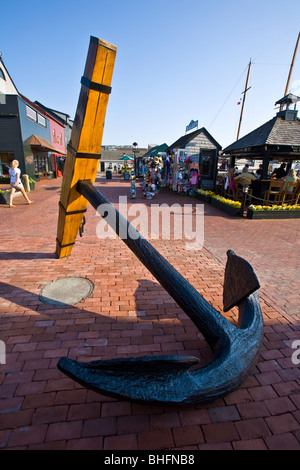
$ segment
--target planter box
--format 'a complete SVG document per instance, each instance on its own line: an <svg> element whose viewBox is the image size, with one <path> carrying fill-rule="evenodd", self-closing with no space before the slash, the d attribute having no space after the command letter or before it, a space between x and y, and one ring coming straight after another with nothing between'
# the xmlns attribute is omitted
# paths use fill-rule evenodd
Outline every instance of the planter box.
<svg viewBox="0 0 300 470"><path fill-rule="evenodd" d="M10 191L8 192L2 193L1 191L0 195L0 204L9 204Z"/></svg>
<svg viewBox="0 0 300 470"><path fill-rule="evenodd" d="M30 191L33 191L35 188L35 183L29 183L30 189Z"/></svg>
<svg viewBox="0 0 300 470"><path fill-rule="evenodd" d="M2 176L4 177L0 177L0 184L10 184L10 177L8 176Z"/></svg>
<svg viewBox="0 0 300 470"><path fill-rule="evenodd" d="M206 196L199 193L196 193L196 197L205 203L209 204L211 203L211 199L213 199L209 196Z"/></svg>
<svg viewBox="0 0 300 470"><path fill-rule="evenodd" d="M213 198L211 198L211 205L219 209L227 214L232 216L236 216L240 215L240 208L233 207L223 203Z"/></svg>
<svg viewBox="0 0 300 470"><path fill-rule="evenodd" d="M9 190L8 192L2 193L0 193L0 204L9 204L10 192ZM16 196L17 197L22 194L21 193L19 190L16 190L14 196L14 201Z"/></svg>
<svg viewBox="0 0 300 470"><path fill-rule="evenodd" d="M247 217L250 219L285 219L300 218L300 210L276 210L278 211L273 210L267 211L269 210L261 210L253 211L252 209L248 209L247 213Z"/></svg>

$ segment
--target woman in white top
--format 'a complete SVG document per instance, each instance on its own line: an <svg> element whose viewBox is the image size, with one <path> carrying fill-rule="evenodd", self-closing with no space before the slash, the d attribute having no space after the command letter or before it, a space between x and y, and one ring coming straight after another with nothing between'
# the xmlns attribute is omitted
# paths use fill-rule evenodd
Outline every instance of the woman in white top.
<svg viewBox="0 0 300 470"><path fill-rule="evenodd" d="M283 191L285 190L289 182L294 182L298 181L298 179L296 175L296 171L293 169L291 169L288 174L283 185L282 190ZM289 192L293 192L293 187L290 187L286 190Z"/></svg>
<svg viewBox="0 0 300 470"><path fill-rule="evenodd" d="M29 204L33 203L35 201L31 201L28 197L26 193L23 185L20 178L21 171L18 167L19 163L17 160L13 160L11 166L9 170L11 191L10 196L9 207L15 207L13 204L13 199L16 189L19 189L28 203Z"/></svg>

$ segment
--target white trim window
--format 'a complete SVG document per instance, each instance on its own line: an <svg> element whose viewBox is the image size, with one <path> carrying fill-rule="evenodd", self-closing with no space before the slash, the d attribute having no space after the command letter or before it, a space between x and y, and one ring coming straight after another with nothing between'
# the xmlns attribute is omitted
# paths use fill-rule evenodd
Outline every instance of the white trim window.
<svg viewBox="0 0 300 470"><path fill-rule="evenodd" d="M26 106L26 113L27 117L36 122L37 120L37 115L36 111L27 105Z"/></svg>
<svg viewBox="0 0 300 470"><path fill-rule="evenodd" d="M44 127L48 127L47 126L46 118L42 115L38 113L32 108L30 106L26 105L26 116L30 119L42 126Z"/></svg>
<svg viewBox="0 0 300 470"><path fill-rule="evenodd" d="M45 117L39 114L37 114L38 118L38 124L43 125L41 126L46 127L46 121Z"/></svg>

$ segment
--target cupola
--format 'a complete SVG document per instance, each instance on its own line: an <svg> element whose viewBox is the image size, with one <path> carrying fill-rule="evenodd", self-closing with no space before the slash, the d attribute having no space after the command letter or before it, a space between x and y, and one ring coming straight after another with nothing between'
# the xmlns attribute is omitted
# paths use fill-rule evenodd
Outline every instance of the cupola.
<svg viewBox="0 0 300 470"><path fill-rule="evenodd" d="M285 120L290 121L296 121L298 112L296 109L296 104L299 100L300 102L300 97L297 96L290 93L289 94L285 96L276 102L275 105L279 105L280 106L279 111L277 114L278 117L280 117ZM290 109L293 107L295 109Z"/></svg>

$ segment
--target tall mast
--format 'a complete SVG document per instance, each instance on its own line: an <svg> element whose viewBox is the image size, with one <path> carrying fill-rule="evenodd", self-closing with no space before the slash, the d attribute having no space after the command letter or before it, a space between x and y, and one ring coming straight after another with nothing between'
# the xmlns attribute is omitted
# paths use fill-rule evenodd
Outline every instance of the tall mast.
<svg viewBox="0 0 300 470"><path fill-rule="evenodd" d="M290 81L294 64L296 55L299 42L300 38L300 33L299 31L298 37L295 48L291 64L290 69L286 86L284 96L286 96L288 92Z"/></svg>
<svg viewBox="0 0 300 470"><path fill-rule="evenodd" d="M251 57L250 60L248 67L248 71L246 80L245 89L243 93L244 96L243 97L242 107L240 117L238 129L237 136L236 140L238 140L241 126L242 119L244 108L245 101L247 92L251 87L248 88L248 84L250 72L251 66Z"/></svg>

